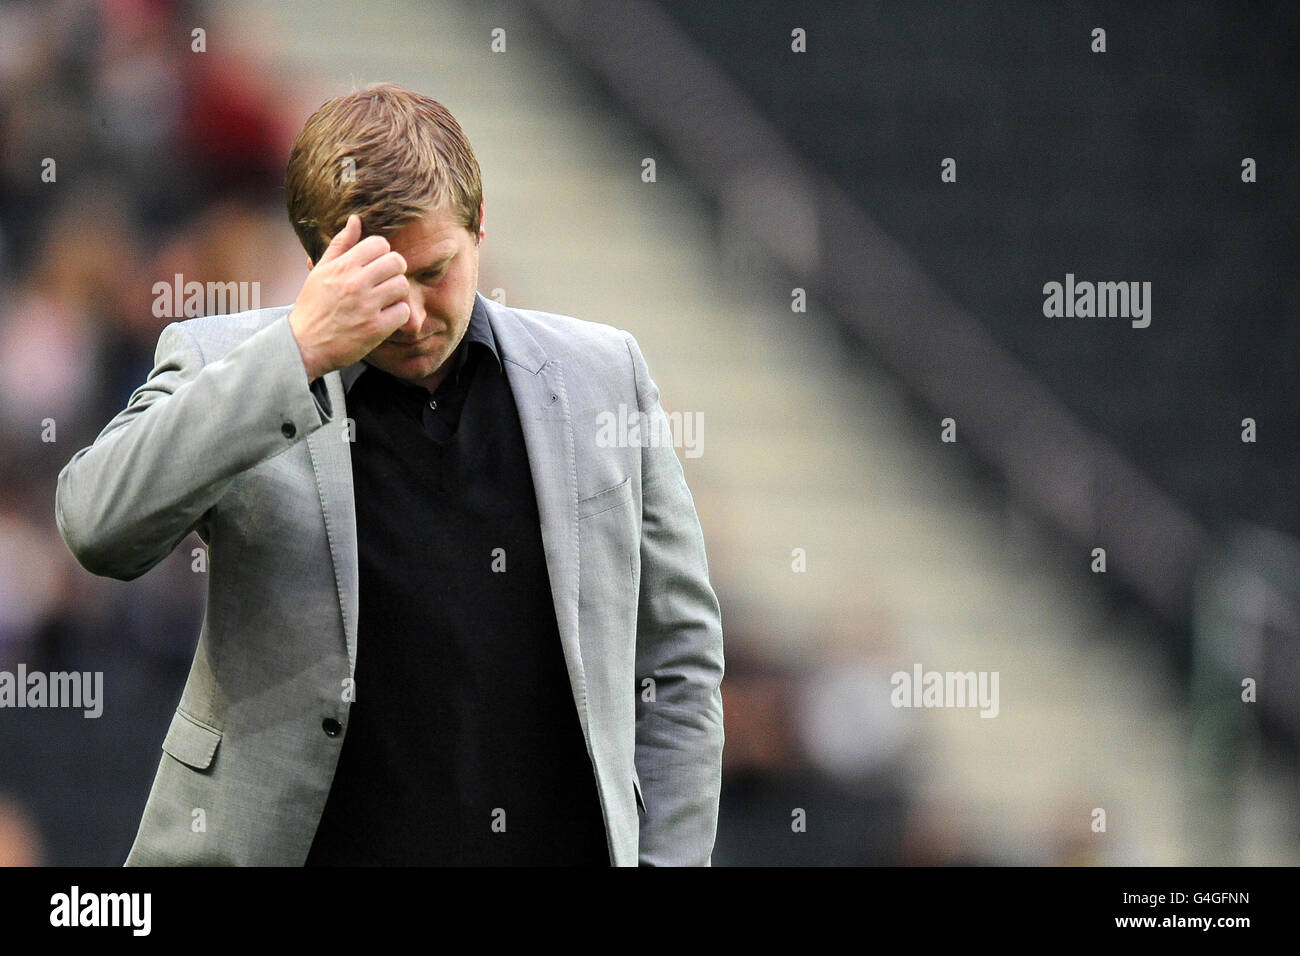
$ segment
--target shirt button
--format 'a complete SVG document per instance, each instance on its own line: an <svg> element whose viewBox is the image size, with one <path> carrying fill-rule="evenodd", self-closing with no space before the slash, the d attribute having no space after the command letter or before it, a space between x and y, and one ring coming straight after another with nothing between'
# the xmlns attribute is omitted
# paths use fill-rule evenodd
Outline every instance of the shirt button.
<svg viewBox="0 0 1300 956"><path fill-rule="evenodd" d="M282 424L281 429L282 434L287 438L293 438L296 433L296 426L291 422L286 422Z"/></svg>
<svg viewBox="0 0 1300 956"><path fill-rule="evenodd" d="M322 728L326 735L332 737L336 737L342 732L342 726L339 721L333 718L325 718L322 723Z"/></svg>
<svg viewBox="0 0 1300 956"><path fill-rule="evenodd" d="M437 402L436 399L430 398L428 403L430 410L436 410L437 406Z"/></svg>

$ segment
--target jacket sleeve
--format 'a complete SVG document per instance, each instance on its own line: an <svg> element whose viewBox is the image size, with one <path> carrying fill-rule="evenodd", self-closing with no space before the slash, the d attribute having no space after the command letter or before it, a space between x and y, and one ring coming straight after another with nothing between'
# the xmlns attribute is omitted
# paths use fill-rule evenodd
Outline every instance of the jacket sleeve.
<svg viewBox="0 0 1300 956"><path fill-rule="evenodd" d="M647 677L653 679L654 701L638 692L635 758L646 810L640 824L640 865L710 865L716 834L724 737L720 684L724 667L720 607L709 579L702 531L678 456L669 443L642 447L642 502L641 571L637 629L636 672L638 691ZM637 380L638 403L643 423L664 419L651 427L651 434L669 435L658 392L634 337L626 335Z"/></svg>
<svg viewBox="0 0 1300 956"><path fill-rule="evenodd" d="M209 363L184 323L170 323L159 336L153 371L91 445L78 451L58 475L55 510L59 532L76 559L90 572L129 581L151 569L204 520L205 515L239 473L286 450L331 419L308 384L305 369L286 314L241 342L222 358Z"/></svg>

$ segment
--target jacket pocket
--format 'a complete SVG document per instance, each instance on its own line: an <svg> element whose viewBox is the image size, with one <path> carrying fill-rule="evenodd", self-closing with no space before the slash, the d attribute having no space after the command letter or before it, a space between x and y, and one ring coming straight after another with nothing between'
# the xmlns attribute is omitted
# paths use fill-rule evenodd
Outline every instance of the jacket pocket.
<svg viewBox="0 0 1300 956"><path fill-rule="evenodd" d="M221 739L221 733L200 722L178 709L174 716L162 745L164 752L193 769L204 771L210 767Z"/></svg>
<svg viewBox="0 0 1300 956"><path fill-rule="evenodd" d="M627 476L619 483L596 494L580 500L578 504L578 516L579 520L597 515L621 506L631 500L632 495L631 476Z"/></svg>

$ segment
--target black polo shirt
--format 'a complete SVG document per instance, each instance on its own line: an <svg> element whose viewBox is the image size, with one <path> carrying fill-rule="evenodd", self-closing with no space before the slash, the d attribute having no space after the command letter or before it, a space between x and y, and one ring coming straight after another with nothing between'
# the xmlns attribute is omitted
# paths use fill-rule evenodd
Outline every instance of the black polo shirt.
<svg viewBox="0 0 1300 956"><path fill-rule="evenodd" d="M343 371L349 416L356 422L351 453L360 566L356 686L339 765L307 864L609 865L608 847L597 792L560 643L528 457L509 382L481 299L477 298L466 335L451 359L454 370L433 393L374 368L357 365Z"/></svg>

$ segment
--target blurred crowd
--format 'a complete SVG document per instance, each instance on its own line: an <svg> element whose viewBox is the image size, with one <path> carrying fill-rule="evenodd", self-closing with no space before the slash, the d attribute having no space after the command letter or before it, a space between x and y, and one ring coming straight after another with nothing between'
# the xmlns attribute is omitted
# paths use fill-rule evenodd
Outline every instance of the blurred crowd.
<svg viewBox="0 0 1300 956"><path fill-rule="evenodd" d="M192 33L204 19L201 5L165 0L0 3L0 448L0 670L103 671L108 705L98 720L51 709L0 712L0 862L119 864L124 857L157 759L159 743L197 639L205 580L193 571L185 545L155 570L130 584L97 579L79 568L59 537L53 516L57 473L75 452L89 443L150 372L158 333L172 317L155 306L154 284L181 274L186 281L259 281L263 305L293 300L293 239L282 220L283 159L295 129L261 68Z"/></svg>

